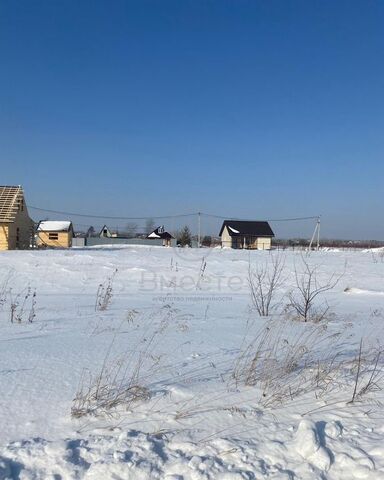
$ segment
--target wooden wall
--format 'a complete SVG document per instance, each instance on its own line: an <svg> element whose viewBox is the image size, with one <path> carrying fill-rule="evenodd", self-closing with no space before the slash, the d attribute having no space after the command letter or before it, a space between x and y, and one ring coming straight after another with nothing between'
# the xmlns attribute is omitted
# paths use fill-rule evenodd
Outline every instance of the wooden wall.
<svg viewBox="0 0 384 480"><path fill-rule="evenodd" d="M52 232L40 231L37 232L36 245L40 247L44 246L52 248L67 248L71 247L72 243L72 231L68 232ZM57 239L49 239L50 234L57 234Z"/></svg>
<svg viewBox="0 0 384 480"><path fill-rule="evenodd" d="M15 216L14 222L6 223L0 223L0 250L26 249L29 248L32 240L33 230L33 222L30 218L26 207L23 202L23 209L18 211Z"/></svg>
<svg viewBox="0 0 384 480"><path fill-rule="evenodd" d="M8 240L9 236L8 229L8 223L0 223L0 250L8 250Z"/></svg>

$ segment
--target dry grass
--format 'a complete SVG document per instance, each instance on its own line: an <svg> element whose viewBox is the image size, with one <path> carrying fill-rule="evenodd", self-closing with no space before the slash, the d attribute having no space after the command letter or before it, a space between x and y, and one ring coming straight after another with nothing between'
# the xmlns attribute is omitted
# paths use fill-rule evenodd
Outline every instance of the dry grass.
<svg viewBox="0 0 384 480"><path fill-rule="evenodd" d="M71 412L72 417L79 418L89 415L97 416L102 415L112 416L111 410L123 404L128 410L136 402L146 400L150 398L149 388L140 385L137 368L130 376L123 376L124 366L124 359L116 359L116 362L105 362L100 373L93 377L89 371L86 379L85 373L81 380L80 387L73 401Z"/></svg>
<svg viewBox="0 0 384 480"><path fill-rule="evenodd" d="M365 351L363 347L364 339L362 338L360 342L358 354L355 359L351 364L351 373L353 374L355 369L355 376L354 387L351 399L348 403L354 403L362 400L370 393L376 392L382 389L384 377L383 366L380 361L383 355L384 350L382 346L378 344L374 349L369 345Z"/></svg>
<svg viewBox="0 0 384 480"><path fill-rule="evenodd" d="M132 408L135 403L145 401L151 397L150 382L153 377L162 367L163 355L157 351L162 342L162 336L177 317L177 310L167 305L159 309L145 313L141 313L137 310L130 310L119 328L130 326L133 330L140 329L141 335L137 340L132 348L124 351L118 355L115 354L117 339L120 333L120 329L116 331L106 353L103 363L99 372L95 374L88 369L84 370L72 405L71 412L72 417L79 418L89 415L96 416L113 416L118 415L116 407L122 407L127 410Z"/></svg>
<svg viewBox="0 0 384 480"><path fill-rule="evenodd" d="M36 312L37 294L35 289L28 285L20 290L16 291L10 286L10 282L15 271L11 269L5 275L0 286L0 309L5 312L9 312L9 319L11 323L21 324L22 323L33 323L36 316Z"/></svg>
<svg viewBox="0 0 384 480"><path fill-rule="evenodd" d="M8 271L0 285L0 308L4 307L7 301L7 298L10 292L9 282L13 274L13 270L9 270L11 271Z"/></svg>
<svg viewBox="0 0 384 480"><path fill-rule="evenodd" d="M87 416L104 417L109 422L122 422L125 410L134 411L145 402L149 402L145 409L148 415L155 411L157 415L174 413L173 419L187 430L197 422L201 422L208 415L223 411L247 423L254 422L253 429L259 416L268 411L273 417L286 403L294 402L297 414L305 415L309 406L319 405L316 400L322 399L321 405L332 405L332 400L337 399L339 408L348 408L349 403L364 402L377 402L375 393L382 388L383 376L380 363L382 350L378 344L376 348L364 343L356 355L350 350L345 353L345 345L352 345L341 333L332 330L332 325L295 322L285 317L276 317L265 322L264 326L254 333L249 327L234 366L232 359L212 356L198 359L190 365L173 361L172 355L167 354L162 356L157 347L168 342L164 336L189 317L169 305L159 308L144 312L135 309L129 312L122 323L126 335L128 326L141 335L134 344L134 348L115 356L117 332L109 347L102 365L98 372L93 374L88 370L84 371L71 411L73 418L83 418ZM172 394L159 395L158 384L160 380L161 385L206 383L207 388L189 397L173 398ZM208 432L208 439L231 428L235 425L230 422L219 432ZM157 395L151 400L153 391ZM192 421L194 416L202 417ZM353 386L355 391L351 400Z"/></svg>
<svg viewBox="0 0 384 480"><path fill-rule="evenodd" d="M282 403L284 399L296 397L302 392L303 382L297 380L306 370L308 365L312 365L316 362L313 353L315 345L322 339L326 332L324 327L314 326L307 328L297 329L296 335L292 335L292 322L286 319L278 318L270 321L252 338L244 346L236 362L232 375L236 385L242 384L248 387L257 387L260 391L260 403L264 405L270 405Z"/></svg>
<svg viewBox="0 0 384 480"><path fill-rule="evenodd" d="M196 283L196 289L199 290L201 289L201 281L203 281L207 265L205 258L203 256L201 263L199 271L198 276Z"/></svg>
<svg viewBox="0 0 384 480"><path fill-rule="evenodd" d="M373 263L378 263L380 260L380 263L383 263L384 261L384 249L381 249L376 252L372 251L371 250L371 254Z"/></svg>
<svg viewBox="0 0 384 480"><path fill-rule="evenodd" d="M99 284L99 286L96 294L95 311L103 311L107 310L112 300L113 292L113 284L115 276L118 271L117 267L114 271L103 283Z"/></svg>
<svg viewBox="0 0 384 480"><path fill-rule="evenodd" d="M34 290L28 286L28 287L15 295L10 288L9 292L10 300L10 319L11 323L32 323L36 316L36 290Z"/></svg>
<svg viewBox="0 0 384 480"><path fill-rule="evenodd" d="M351 360L350 353L344 352L343 335L339 332L330 333L326 324L305 324L294 322L286 318L277 318L268 322L253 336L244 342L231 375L231 380L237 386L254 387L258 392L258 404L267 407L275 407L310 393L317 399L326 397L335 392L342 392L346 403L352 403L382 388L384 378L383 367L379 364L384 349L379 345L374 348L368 346L363 350L361 341L356 358ZM348 398L351 385L354 385L352 400L348 402Z"/></svg>

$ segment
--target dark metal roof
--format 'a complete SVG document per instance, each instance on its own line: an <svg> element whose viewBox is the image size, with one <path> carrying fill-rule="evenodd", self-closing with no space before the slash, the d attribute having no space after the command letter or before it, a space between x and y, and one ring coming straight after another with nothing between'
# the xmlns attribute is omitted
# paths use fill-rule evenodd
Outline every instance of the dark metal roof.
<svg viewBox="0 0 384 480"><path fill-rule="evenodd" d="M147 239L156 238L156 237L162 239L173 239L174 237L168 232L161 229L161 227L158 227L146 237ZM151 236L153 237L149 236L154 234L157 237Z"/></svg>
<svg viewBox="0 0 384 480"><path fill-rule="evenodd" d="M274 237L274 234L268 222L266 221L251 221L229 220L225 220L221 228L219 235L221 236L225 226L226 226L230 236L247 235L257 236L264 237Z"/></svg>

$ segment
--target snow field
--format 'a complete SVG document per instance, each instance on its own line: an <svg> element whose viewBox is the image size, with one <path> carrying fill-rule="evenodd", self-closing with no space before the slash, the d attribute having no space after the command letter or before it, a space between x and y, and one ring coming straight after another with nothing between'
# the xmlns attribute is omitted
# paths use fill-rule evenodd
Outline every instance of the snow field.
<svg viewBox="0 0 384 480"><path fill-rule="evenodd" d="M343 275L339 283L318 301L327 301L330 308L325 322L317 325L299 323L282 315L289 291L295 287L295 270L301 270L301 253L284 253L284 283L279 292L279 307L272 318L261 318L252 310L247 279L249 262L255 266L269 262L272 253L212 249L184 250L155 247L103 248L52 251L5 252L0 258L0 418L1 422L0 479L99 479L215 479L294 478L313 479L384 478L384 463L381 376L377 375L375 387L351 404L360 339L364 347L360 388L369 380L383 340L384 304L383 262L373 260L370 252L312 252L307 261L318 267L318 282L325 281L334 273ZM240 354L262 352L255 381L244 385L244 369L233 379L234 370L249 357ZM104 309L95 298L101 284L107 288L112 277L112 294ZM335 357L337 368L324 373L315 386L316 367ZM71 417L78 393L85 393L86 413ZM31 297L24 301L28 288L36 292L35 316L29 324ZM22 321L10 323L11 299L17 302ZM277 340L290 346L269 357L264 353L276 347ZM140 385L148 394L132 400L132 388ZM288 356L294 350L296 364L286 369ZM377 373L381 372L383 360L379 355Z"/></svg>

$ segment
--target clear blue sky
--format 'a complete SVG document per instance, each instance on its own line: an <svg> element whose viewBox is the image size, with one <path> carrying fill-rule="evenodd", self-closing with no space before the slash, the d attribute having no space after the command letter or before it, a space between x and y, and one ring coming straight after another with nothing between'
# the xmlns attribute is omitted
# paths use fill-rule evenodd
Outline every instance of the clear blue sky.
<svg viewBox="0 0 384 480"><path fill-rule="evenodd" d="M384 239L383 207L384 203L384 2L367 0L269 0L259 1L229 0L153 0L88 0L0 0L0 184L23 184L29 204L66 211L131 216L162 215L200 210L227 216L258 219L323 214L323 235L331 237ZM292 223L289 234L302 233Z"/></svg>

